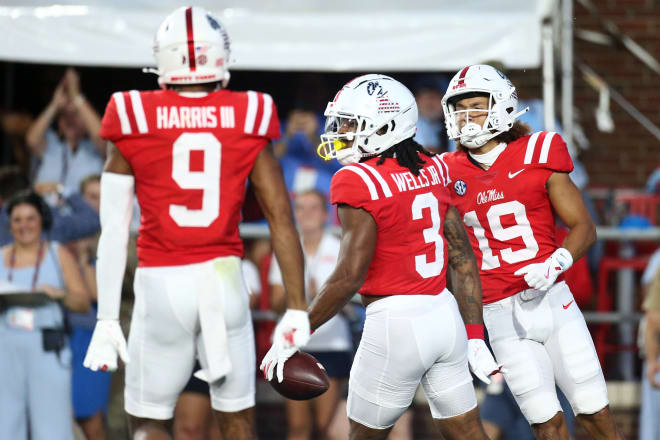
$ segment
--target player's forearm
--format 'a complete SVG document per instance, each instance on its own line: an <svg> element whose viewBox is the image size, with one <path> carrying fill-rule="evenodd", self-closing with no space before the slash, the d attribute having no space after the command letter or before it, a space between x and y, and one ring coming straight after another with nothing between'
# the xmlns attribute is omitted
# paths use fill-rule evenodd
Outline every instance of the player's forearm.
<svg viewBox="0 0 660 440"><path fill-rule="evenodd" d="M482 309L482 299L480 282L478 274L471 271L451 269L450 274L452 281L453 293L458 304L459 310L465 324L483 324Z"/></svg>
<svg viewBox="0 0 660 440"><path fill-rule="evenodd" d="M470 243L460 218L454 208L450 208L445 219L444 234L448 244L449 275L452 283L453 292L459 307L460 312L465 324L483 324L482 309L482 297L479 273Z"/></svg>
<svg viewBox="0 0 660 440"><path fill-rule="evenodd" d="M596 228L593 222L589 217L589 219L574 225L570 229L568 234L562 244L562 247L568 250L573 258L573 261L576 261L584 255L595 241L596 239Z"/></svg>
<svg viewBox="0 0 660 440"><path fill-rule="evenodd" d="M337 279L329 279L312 302L308 310L311 330L315 330L334 316L345 306L359 288L360 286L350 280L337 278Z"/></svg>
<svg viewBox="0 0 660 440"><path fill-rule="evenodd" d="M292 220L282 219L270 222L271 228L272 244L274 252L281 269L283 282L287 296L286 300L288 308L305 310L306 306L306 302L304 292L304 259L298 235Z"/></svg>

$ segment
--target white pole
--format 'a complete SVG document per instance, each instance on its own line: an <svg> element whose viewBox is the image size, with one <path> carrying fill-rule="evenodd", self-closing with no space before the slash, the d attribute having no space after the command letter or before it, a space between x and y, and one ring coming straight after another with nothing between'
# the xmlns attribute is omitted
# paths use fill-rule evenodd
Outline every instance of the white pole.
<svg viewBox="0 0 660 440"><path fill-rule="evenodd" d="M573 0L562 0L562 52L561 56L562 60L561 64L562 72L562 123L563 137L571 153L575 153L572 136L573 134L573 49Z"/></svg>
<svg viewBox="0 0 660 440"><path fill-rule="evenodd" d="M544 129L547 131L555 131L555 114L554 57L553 30L551 22L545 21L542 27L543 61L543 91L544 113Z"/></svg>

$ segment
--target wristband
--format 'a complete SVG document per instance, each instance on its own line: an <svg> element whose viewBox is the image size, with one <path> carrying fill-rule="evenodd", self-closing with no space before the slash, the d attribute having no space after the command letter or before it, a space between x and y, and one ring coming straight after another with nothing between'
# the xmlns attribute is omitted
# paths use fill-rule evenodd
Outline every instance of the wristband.
<svg viewBox="0 0 660 440"><path fill-rule="evenodd" d="M484 325L482 324L465 324L468 339L479 339L483 340L484 338Z"/></svg>

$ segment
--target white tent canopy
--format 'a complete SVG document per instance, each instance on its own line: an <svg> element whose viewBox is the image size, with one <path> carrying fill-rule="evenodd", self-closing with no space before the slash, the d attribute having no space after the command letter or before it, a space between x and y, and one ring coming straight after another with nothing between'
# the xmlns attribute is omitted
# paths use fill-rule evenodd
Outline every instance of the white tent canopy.
<svg viewBox="0 0 660 440"><path fill-rule="evenodd" d="M378 0L337 0L331 1L309 0L208 0L193 2L217 14L228 29L232 42L232 69L304 71L446 71L487 60L499 60L510 68L535 68L541 66L541 22L549 12L550 0ZM57 4L28 0L0 1L0 27L3 41L0 45L0 59L10 61L63 64L129 67L154 65L151 49L154 34L163 17L183 3L169 0L96 0L63 1Z"/></svg>

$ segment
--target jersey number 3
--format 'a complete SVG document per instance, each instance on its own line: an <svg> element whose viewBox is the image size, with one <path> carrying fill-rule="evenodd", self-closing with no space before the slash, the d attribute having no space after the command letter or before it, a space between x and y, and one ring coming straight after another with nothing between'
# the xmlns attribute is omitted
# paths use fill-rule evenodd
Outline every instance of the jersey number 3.
<svg viewBox="0 0 660 440"><path fill-rule="evenodd" d="M424 241L427 243L435 243L435 257L434 261L429 262L425 254L415 256L415 267L417 272L424 278L428 278L440 275L442 271L444 263L444 243L441 233L441 220L439 211L437 198L431 193L424 193L416 196L412 204L412 216L413 220L418 220L423 218L423 209L427 207L430 211L432 226L423 230Z"/></svg>
<svg viewBox="0 0 660 440"><path fill-rule="evenodd" d="M202 190L202 202L201 209L190 209L184 205L169 204L169 214L178 226L185 227L208 227L219 216L220 202L220 181L221 143L212 133L182 133L173 144L172 157L172 179L183 189L191 189ZM204 159L202 171L190 171L190 157L193 150L202 151Z"/></svg>

